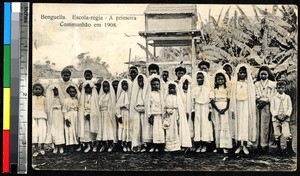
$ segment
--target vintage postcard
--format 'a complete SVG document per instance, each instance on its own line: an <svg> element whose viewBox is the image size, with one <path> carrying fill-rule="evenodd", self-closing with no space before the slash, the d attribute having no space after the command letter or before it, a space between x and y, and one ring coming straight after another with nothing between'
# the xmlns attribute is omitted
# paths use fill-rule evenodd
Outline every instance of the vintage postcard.
<svg viewBox="0 0 300 176"><path fill-rule="evenodd" d="M296 5L283 5L189 4L108 4L32 3L32 86L32 154L32 168L38 170L142 171L297 171L297 98L298 36L298 9Z"/></svg>

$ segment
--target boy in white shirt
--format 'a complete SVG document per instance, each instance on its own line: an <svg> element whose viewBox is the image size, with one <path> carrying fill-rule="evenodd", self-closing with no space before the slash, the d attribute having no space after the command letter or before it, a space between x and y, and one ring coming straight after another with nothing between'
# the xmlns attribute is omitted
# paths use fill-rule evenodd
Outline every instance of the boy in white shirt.
<svg viewBox="0 0 300 176"><path fill-rule="evenodd" d="M281 152L280 138L282 134L286 139L286 146L287 144L286 150L289 155L293 156L296 154L295 153L292 148L292 136L290 130L289 121L290 123L290 117L292 113L292 106L291 99L289 95L285 94L286 86L286 82L282 80L281 80L277 82L276 87L277 92L272 98L270 102L270 109L272 116L272 122L274 129L275 142L277 147L278 152Z"/></svg>

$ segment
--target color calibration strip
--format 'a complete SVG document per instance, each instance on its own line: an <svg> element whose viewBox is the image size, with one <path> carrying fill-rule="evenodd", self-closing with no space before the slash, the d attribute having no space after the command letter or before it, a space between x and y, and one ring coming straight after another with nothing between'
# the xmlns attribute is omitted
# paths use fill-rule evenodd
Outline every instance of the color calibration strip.
<svg viewBox="0 0 300 176"><path fill-rule="evenodd" d="M21 26L20 33L20 38L19 42L20 46L19 69L19 98L18 103L19 101L19 107L18 140L18 166L17 171L21 174L27 174L28 150L28 83L28 68L29 62L28 64L29 58L29 26L30 6L28 2L22 2L21 5L20 22Z"/></svg>
<svg viewBox="0 0 300 176"><path fill-rule="evenodd" d="M19 113L19 90L20 66L19 68L20 62L20 33L21 29L20 18L21 3L19 2L12 2L11 9L11 65L11 90L10 92L11 96L10 100L11 104L10 105L11 109L10 116L10 124L11 122L10 131L10 173L17 173L18 163L18 145Z"/></svg>
<svg viewBox="0 0 300 176"><path fill-rule="evenodd" d="M10 42L11 40L11 3L9 2L5 2L4 5L4 53L4 68L3 77L4 75L3 82L3 134L3 145L2 172L5 173L9 173L10 171L10 82L11 76L10 72L11 62L10 58L11 50Z"/></svg>

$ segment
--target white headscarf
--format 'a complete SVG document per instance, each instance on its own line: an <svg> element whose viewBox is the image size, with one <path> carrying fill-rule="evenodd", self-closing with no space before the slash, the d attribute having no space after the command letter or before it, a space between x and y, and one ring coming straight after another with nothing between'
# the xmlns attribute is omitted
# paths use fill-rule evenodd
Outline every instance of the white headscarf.
<svg viewBox="0 0 300 176"><path fill-rule="evenodd" d="M236 93L238 78L238 73L241 67L245 67L247 71L247 77L245 81L247 83L249 107L249 123L250 127L249 130L250 138L249 136L250 141L256 141L256 120L257 122L256 113L256 99L255 88L252 77L251 69L249 65L247 64L239 64L236 69L236 71L233 78L231 80L231 86L232 86L230 102L230 110L232 113L233 111L235 115L237 114L236 101ZM237 134L237 128L235 128L235 134Z"/></svg>
<svg viewBox="0 0 300 176"><path fill-rule="evenodd" d="M56 88L57 88L58 92L58 97L60 101L61 106L63 106L65 98L64 94L62 90L58 84L54 83L55 84L52 84L47 88L46 93L46 102L45 106L46 112L48 115L47 123L50 124L52 123L53 114L52 113L53 108L54 96L53 89ZM50 127L50 125L47 126Z"/></svg>
<svg viewBox="0 0 300 176"><path fill-rule="evenodd" d="M138 84L138 77L141 76L143 77L144 85L144 86L142 89L142 98L144 102L144 106L146 103L146 92L148 84L148 82L147 77L143 74L139 74L134 80L132 86L132 90L130 102L130 116L132 119L132 147L139 146L140 144L140 133L137 131L134 130L139 128L138 127L140 124L140 114L135 108L137 104L137 98L140 87ZM141 117L144 118L146 117ZM144 114L145 116L145 113Z"/></svg>
<svg viewBox="0 0 300 176"><path fill-rule="evenodd" d="M225 79L226 83L225 81L226 85L227 88L225 89L230 89L231 87L231 82L229 77L226 73L226 71L222 69L219 69L215 71L213 77L212 76L213 85L212 83L213 87L214 90L215 84L216 75L220 73L223 74L226 80Z"/></svg>
<svg viewBox="0 0 300 176"><path fill-rule="evenodd" d="M202 73L204 77L204 81L202 86L203 90L207 91L207 96L205 97L201 97L203 98L202 100L203 102L207 102L207 104L210 100L210 95L211 87L209 78L210 78L208 74L206 72L202 71L198 71L198 72L197 71L193 77L192 88L192 99L198 99L196 98L200 95L198 95L199 92L197 90L199 87L197 80L197 76L199 72L200 73Z"/></svg>
<svg viewBox="0 0 300 176"><path fill-rule="evenodd" d="M150 115L150 94L152 90L151 89L151 81L155 78L159 79L160 81L160 91L159 89L160 99L163 100L164 98L164 91L162 86L163 86L162 80L160 79L159 75L154 74L150 76L149 75L148 80L146 92L146 98L145 96L146 101L145 112L146 118L150 117L151 113ZM164 107L164 101L161 101L161 109L163 113Z"/></svg>
<svg viewBox="0 0 300 176"><path fill-rule="evenodd" d="M98 125L99 113L98 98L98 94L94 83L90 80L83 82L81 94L79 101L78 120L78 136L80 137L84 137L84 125L85 113L84 115L85 107L84 109L85 101L85 92L84 88L88 85L92 88L91 101L91 105L90 124L90 129L92 133L97 133L98 131Z"/></svg>
<svg viewBox="0 0 300 176"><path fill-rule="evenodd" d="M182 100L180 93L179 85L176 83L172 81L168 83L168 88L170 84L174 84L176 87L176 97L178 105L179 125L179 135L180 143L182 147L192 147L192 145L190 133L189 125L187 120L186 113ZM166 95L166 96L167 97L169 94Z"/></svg>
<svg viewBox="0 0 300 176"><path fill-rule="evenodd" d="M130 103L131 95L132 83L130 79L123 79L119 82L117 92L117 102L115 108L115 112L118 117L120 114L120 107L124 106L124 105L128 106L128 109L130 109ZM122 88L122 82L125 81L128 83L128 90L126 91L125 92Z"/></svg>
<svg viewBox="0 0 300 176"><path fill-rule="evenodd" d="M229 76L231 77L230 80L232 79L235 73L235 70L233 65L228 63L225 63L222 67L222 68L225 72L226 73L226 71L224 69L224 67L228 65L229 66L231 67L232 71L231 75ZM226 75L228 76L227 73Z"/></svg>
<svg viewBox="0 0 300 176"><path fill-rule="evenodd" d="M110 88L108 93L109 95L108 110L110 121L112 122L113 128L115 133L113 134L114 142L117 142L117 125L115 116L114 111L115 106L116 102L116 99L115 94L113 88L113 87L109 81L107 80L103 80L101 84L101 88L99 92L99 110L102 102L101 99L106 94L103 90L103 84L104 82L108 82Z"/></svg>

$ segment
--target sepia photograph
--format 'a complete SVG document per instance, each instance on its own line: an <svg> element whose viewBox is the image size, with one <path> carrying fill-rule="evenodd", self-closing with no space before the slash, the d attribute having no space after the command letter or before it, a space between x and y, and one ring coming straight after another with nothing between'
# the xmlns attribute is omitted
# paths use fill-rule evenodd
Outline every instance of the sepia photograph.
<svg viewBox="0 0 300 176"><path fill-rule="evenodd" d="M297 118L298 28L298 9L297 5L273 4L106 4L63 3L32 3L32 83L29 87L32 91L32 102L31 129L32 141L31 166L35 170L84 171L257 171L269 172L276 171L291 172L297 170Z"/></svg>

